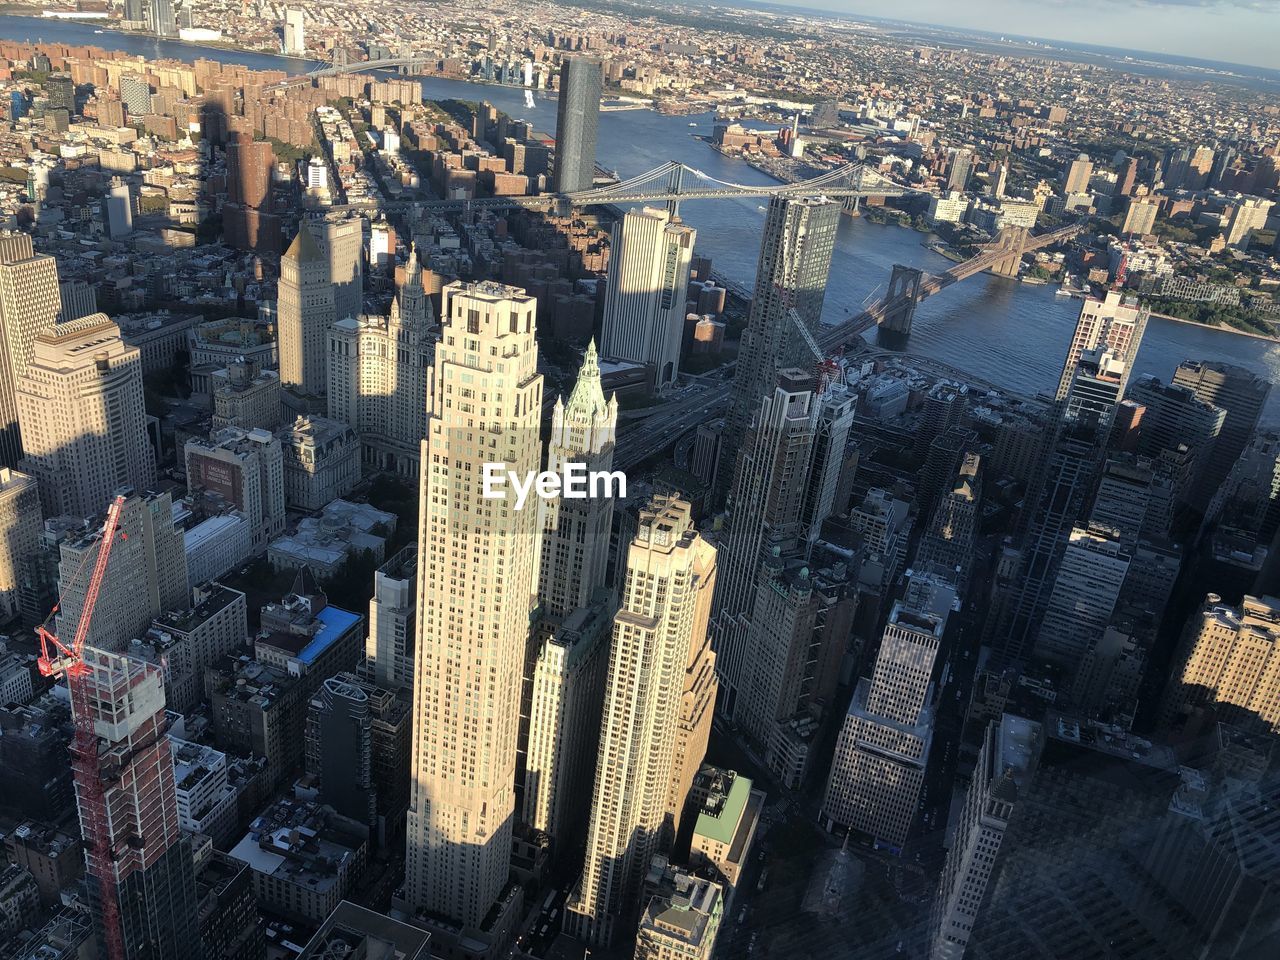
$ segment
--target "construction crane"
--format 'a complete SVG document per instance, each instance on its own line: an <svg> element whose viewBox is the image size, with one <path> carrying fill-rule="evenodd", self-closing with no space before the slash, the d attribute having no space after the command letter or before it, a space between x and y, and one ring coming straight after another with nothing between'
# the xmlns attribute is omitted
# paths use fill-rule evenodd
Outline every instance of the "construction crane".
<svg viewBox="0 0 1280 960"><path fill-rule="evenodd" d="M61 596L44 623L37 628L41 651L37 664L42 676L66 676L73 709L75 731L71 749L73 775L77 785L80 808L85 819L90 864L99 881L103 931L109 960L125 960L119 901L105 795L98 767L98 740L89 700L88 667L84 661L84 647L96 602L103 583L112 547L118 534L122 540L127 535L118 529L125 498L122 494L116 497L109 508L72 642L68 645L48 629L49 622L61 607ZM87 551L70 583L77 582L89 555Z"/></svg>

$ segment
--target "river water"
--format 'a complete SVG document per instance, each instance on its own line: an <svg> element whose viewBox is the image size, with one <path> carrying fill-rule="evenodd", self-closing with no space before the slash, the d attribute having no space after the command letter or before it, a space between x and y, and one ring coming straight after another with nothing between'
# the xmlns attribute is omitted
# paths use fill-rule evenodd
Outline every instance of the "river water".
<svg viewBox="0 0 1280 960"><path fill-rule="evenodd" d="M919 305L907 351L966 370L980 378L1022 393L1054 389L1081 301L1056 296L1053 285L1032 285L980 274L951 287ZM674 158L723 181L756 184L775 182L741 161L724 157L694 135L710 135L714 116L668 117L649 110L604 111L600 117L598 163L624 177L635 176ZM829 323L858 312L885 288L894 262L941 273L952 264L922 245L923 235L909 229L842 217L823 316ZM1240 364L1276 381L1280 376L1280 344L1152 317L1137 359L1135 374L1151 373L1167 380L1183 359L1214 359ZM199 57L243 64L251 68L303 72L307 63L274 56L209 48L114 33L95 34L93 25L22 17L0 16L0 38L89 44L148 57L193 60ZM713 259L716 270L734 281L751 284L763 220L763 203L757 199L690 201L682 205L681 216L698 230L696 249ZM513 117L527 119L544 132L555 130L555 101L542 93L528 110L522 89L431 78L422 81L426 98L486 100ZM1280 423L1280 390L1273 390L1264 418L1271 424Z"/></svg>

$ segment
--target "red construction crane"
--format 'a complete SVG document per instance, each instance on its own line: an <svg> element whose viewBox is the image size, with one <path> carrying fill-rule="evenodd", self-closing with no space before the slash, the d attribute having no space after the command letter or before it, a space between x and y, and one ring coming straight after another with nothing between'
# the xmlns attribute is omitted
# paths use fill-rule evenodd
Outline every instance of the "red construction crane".
<svg viewBox="0 0 1280 960"><path fill-rule="evenodd" d="M109 960L126 960L120 920L119 901L105 795L98 767L98 742L89 700L89 687L85 678L89 671L84 661L83 650L94 609L105 575L110 553L118 532L122 540L126 535L118 528L125 496L117 496L108 510L91 576L70 647L46 628L61 606L61 598L37 632L42 648L37 662L40 673L45 676L66 675L73 708L75 732L71 749L73 774L78 788L78 800L85 819L86 845L92 870L99 880L103 931ZM77 570L71 582L78 580L82 569Z"/></svg>

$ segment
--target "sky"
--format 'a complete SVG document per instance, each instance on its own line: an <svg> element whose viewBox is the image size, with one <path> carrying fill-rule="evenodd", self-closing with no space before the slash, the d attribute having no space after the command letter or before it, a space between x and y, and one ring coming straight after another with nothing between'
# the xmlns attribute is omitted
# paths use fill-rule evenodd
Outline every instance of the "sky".
<svg viewBox="0 0 1280 960"><path fill-rule="evenodd" d="M772 0L780 4L989 31L1163 53L1280 69L1280 0L967 0L894 0L893 4L868 0Z"/></svg>

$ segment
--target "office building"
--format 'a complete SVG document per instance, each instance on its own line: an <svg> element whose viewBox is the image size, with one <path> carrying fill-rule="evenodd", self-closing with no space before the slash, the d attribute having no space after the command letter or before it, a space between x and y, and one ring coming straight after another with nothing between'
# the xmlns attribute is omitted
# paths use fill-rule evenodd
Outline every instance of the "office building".
<svg viewBox="0 0 1280 960"><path fill-rule="evenodd" d="M129 496L121 509L117 536L106 569L106 577L112 588L99 593L86 642L107 651L122 652L131 639L142 637L153 620L170 611L186 611L192 606L182 531L174 523L172 497L167 493ZM81 571L91 569L102 535L95 523L88 535L61 543L59 567L61 598L57 618L57 635L74 637L91 579Z"/></svg>
<svg viewBox="0 0 1280 960"><path fill-rule="evenodd" d="M15 467L22 456L23 450L19 430L19 414L16 397L17 382L30 362L36 335L53 325L60 318L61 300L57 264L53 257L35 253L30 235L16 232L0 233L0 465Z"/></svg>
<svg viewBox="0 0 1280 960"><path fill-rule="evenodd" d="M200 939L207 957L218 957L227 960L260 960L264 955L266 943L262 920L253 894L252 875L248 865L219 850L207 849L196 863L196 886L199 899Z"/></svg>
<svg viewBox="0 0 1280 960"><path fill-rule="evenodd" d="M173 0L149 0L150 26L152 32L159 38L172 38L178 36L177 21L175 16Z"/></svg>
<svg viewBox="0 0 1280 960"><path fill-rule="evenodd" d="M679 729L690 661L706 634L715 574L715 550L694 530L689 505L681 500L656 498L641 511L638 530L627 554L624 595L614 625L584 870L566 907L566 931L585 942L606 947L635 915L640 886L651 858L669 838L676 811L670 808L671 781L679 774Z"/></svg>
<svg viewBox="0 0 1280 960"><path fill-rule="evenodd" d="M988 722L973 776L966 791L956 834L947 855L934 903L929 934L929 960L960 960L964 957L970 934L994 873L1004 834L1035 769L1042 743L1040 724L1006 713L997 721Z"/></svg>
<svg viewBox="0 0 1280 960"><path fill-rule="evenodd" d="M811 378L801 369L788 369L779 373L773 394L757 403L757 413L736 466L728 530L724 538L716 596L714 630L723 710L727 716L737 717L737 699L752 668L748 653L761 564L766 556L795 548L803 536L802 511L813 447L816 401Z"/></svg>
<svg viewBox="0 0 1280 960"><path fill-rule="evenodd" d="M70 713L66 702L48 693L27 704L8 703L0 706L0 795L0 809L19 817L46 818L49 810L67 810L74 802L67 752L72 731Z"/></svg>
<svg viewBox="0 0 1280 960"><path fill-rule="evenodd" d="M541 502L542 544L539 577L539 596L546 616L559 620L591 602L597 591L604 586L613 513L613 500L605 496L580 499L555 498ZM548 470L559 473L568 463L583 463L589 472L609 472L612 467L618 410L616 396L605 400L594 342L588 345L576 383L566 402L560 397L553 406L547 460Z"/></svg>
<svg viewBox="0 0 1280 960"><path fill-rule="evenodd" d="M565 58L560 67L556 135L554 190L558 193L569 193L592 189L595 171L600 101L603 85L602 62L591 58L575 56Z"/></svg>
<svg viewBox="0 0 1280 960"><path fill-rule="evenodd" d="M1255 197L1247 197L1239 200L1230 209L1230 215L1226 225L1226 242L1228 246L1244 250L1250 246L1256 232L1265 229L1268 217L1274 202Z"/></svg>
<svg viewBox="0 0 1280 960"><path fill-rule="evenodd" d="M895 602L883 634L872 677L860 679L839 733L822 807L822 816L832 823L852 830L895 852L902 849L915 816L933 734L934 710L933 667L955 597L954 588L946 582L917 574L905 598Z"/></svg>
<svg viewBox="0 0 1280 960"><path fill-rule="evenodd" d="M346 424L320 416L298 416L274 433L282 448L283 464L284 498L286 507L307 512L318 511L332 501L348 494L360 480L360 444L354 430Z"/></svg>
<svg viewBox="0 0 1280 960"><path fill-rule="evenodd" d="M62 891L71 887L83 875L84 853L80 839L44 821L26 820L12 828L5 837L3 845L9 862L27 871L34 878L42 907L48 908L58 903Z"/></svg>
<svg viewBox="0 0 1280 960"><path fill-rule="evenodd" d="M124 344L118 327L103 314L94 314L45 331L35 336L32 358L16 384L19 417L23 430L26 471L36 477L45 514L87 517L103 513L118 488L129 487L143 492L155 485L155 457L147 433L139 350Z"/></svg>
<svg viewBox="0 0 1280 960"><path fill-rule="evenodd" d="M734 771L704 764L695 779L690 797L690 805L696 817L691 836L689 858L690 867L696 870L708 868L730 897L749 861L756 830L765 805L766 796L763 790L754 788L752 780Z"/></svg>
<svg viewBox="0 0 1280 960"><path fill-rule="evenodd" d="M338 318L334 284L331 279L329 261L305 223L281 259L277 301L278 346L281 381L285 388L310 397L324 396L327 388L327 367L326 348L329 329Z"/></svg>
<svg viewBox="0 0 1280 960"><path fill-rule="evenodd" d="M1145 375L1132 382L1128 389L1128 397L1146 407L1139 433L1138 452L1157 460L1166 452L1175 452L1185 447L1185 454L1176 458L1178 470L1173 477L1176 497L1179 501L1203 510L1214 490L1207 485L1207 469L1226 418L1227 410L1200 399L1189 387L1162 383L1152 375Z"/></svg>
<svg viewBox="0 0 1280 960"><path fill-rule="evenodd" d="M1265 378L1239 366L1219 361L1188 361L1181 362L1173 374L1173 385L1190 389L1200 401L1225 409L1226 413L1211 453L1202 465L1203 485L1210 490L1218 490L1251 440L1271 388L1270 382Z"/></svg>
<svg viewBox="0 0 1280 960"><path fill-rule="evenodd" d="M645 906L637 932L634 960L711 960L725 909L724 890L718 883L676 869L667 869L656 892Z"/></svg>
<svg viewBox="0 0 1280 960"><path fill-rule="evenodd" d="M1280 731L1280 602L1272 597L1245 596L1239 607L1232 607L1211 593L1197 616L1187 625L1162 704L1162 720L1167 725L1180 725L1200 709L1211 710L1218 718L1246 729L1274 734Z"/></svg>
<svg viewBox="0 0 1280 960"><path fill-rule="evenodd" d="M37 483L32 476L0 466L0 622L6 622L20 615L27 623L41 622L48 611L39 608L39 591L35 588L39 573L35 568L42 525L42 518Z"/></svg>
<svg viewBox="0 0 1280 960"><path fill-rule="evenodd" d="M1068 195L1087 193L1093 173L1093 164L1087 154L1082 153L1070 163L1064 174L1064 193Z"/></svg>
<svg viewBox="0 0 1280 960"><path fill-rule="evenodd" d="M391 689L408 689L412 687L415 657L417 550L416 544L409 544L375 570L373 596L370 601L369 630L365 650L366 664L376 685Z"/></svg>
<svg viewBox="0 0 1280 960"><path fill-rule="evenodd" d="M162 680L159 669L121 656L86 647L84 660L90 671L79 681L89 686L87 701L99 740L96 756L79 758L74 766L74 782L86 852L87 892L101 943L106 941L102 886L110 884L118 911L118 935L125 959L182 956L198 938L198 916L192 851L179 826L174 760L164 732L167 725ZM104 795L110 799L111 816L89 816L89 807L103 802Z"/></svg>
<svg viewBox="0 0 1280 960"><path fill-rule="evenodd" d="M981 460L976 453L966 453L950 490L940 498L916 554L916 565L934 564L954 574L954 581L959 589L967 583L970 567L974 559L975 538L980 517L982 482L980 470Z"/></svg>
<svg viewBox="0 0 1280 960"><path fill-rule="evenodd" d="M742 337L723 439L719 477L725 491L732 481L737 455L762 400L770 395L780 370L790 367L811 368L815 359L794 323L799 322L811 335L819 330L826 287L840 216L840 204L824 196L772 198L767 212L747 326Z"/></svg>
<svg viewBox="0 0 1280 960"><path fill-rule="evenodd" d="M413 925L401 922L343 899L303 948L297 960L329 960L336 957L356 957L380 960L431 960L430 934Z"/></svg>
<svg viewBox="0 0 1280 960"><path fill-rule="evenodd" d="M244 593L215 582L197 586L193 592L193 605L189 611L171 610L153 619L152 630L163 633L186 645L192 670L197 678L202 678L206 667L211 666L237 649L248 639L247 600Z"/></svg>
<svg viewBox="0 0 1280 960"><path fill-rule="evenodd" d="M364 219L359 216L343 216L332 214L324 216L312 216L303 220L303 224L310 233L328 266L328 278L333 287L335 320L361 316L363 312L363 291Z"/></svg>
<svg viewBox="0 0 1280 960"><path fill-rule="evenodd" d="M305 22L304 11L300 9L286 8L285 12L283 53L288 56L304 56L306 51L305 36Z"/></svg>
<svg viewBox="0 0 1280 960"><path fill-rule="evenodd" d="M193 438L185 443L184 452L188 496L202 501L210 512L219 513L234 510L244 514L250 529L252 551L256 554L263 552L269 543L283 534L285 529L285 485L283 448L279 440L267 430L254 428L247 431L229 427L214 433L210 439Z"/></svg>
<svg viewBox="0 0 1280 960"><path fill-rule="evenodd" d="M248 431L255 428L270 431L279 426L282 418L281 385L279 373L275 370L263 369L259 361L241 357L229 363L225 369L213 371L209 378L212 390L213 406L212 429L217 432L229 426Z"/></svg>
<svg viewBox="0 0 1280 960"><path fill-rule="evenodd" d="M423 289L421 265L413 246L405 272L405 279L387 317L363 315L338 320L328 331L328 417L350 425L360 438L363 462L373 468L394 471L405 477L417 478L419 447L426 431L427 377L434 349L434 326L430 304Z"/></svg>
<svg viewBox="0 0 1280 960"><path fill-rule="evenodd" d="M224 847L233 839L239 825L238 799L239 792L229 778L226 754L206 745L186 741L170 735L168 739L173 756L179 828L188 833L198 833L209 837L215 845Z"/></svg>
<svg viewBox="0 0 1280 960"><path fill-rule="evenodd" d="M660 391L674 385L678 372L692 257L696 231L664 209L630 209L614 227L605 300L601 348L604 357L645 364L653 370L655 388Z"/></svg>
<svg viewBox="0 0 1280 960"><path fill-rule="evenodd" d="M1133 559L1122 543L1110 535L1110 531L1075 527L1070 532L1067 543L1061 552L1052 589L1049 595L1034 650L1036 657L1058 665L1072 674L1091 643L1104 632L1114 612Z"/></svg>
<svg viewBox="0 0 1280 960"><path fill-rule="evenodd" d="M542 380L536 369L535 299L517 288L497 284L453 282L442 290L442 338L436 349L420 484L422 511L418 553L417 648L414 682L414 718L405 890L409 907L450 921L497 950L505 944L519 897L509 889L510 861L522 672L536 597L539 519L535 503L519 511L509 490L501 501L482 497L481 478L484 462L500 462L520 476L537 474L541 464L539 432ZM483 704L470 691L488 687Z"/></svg>

